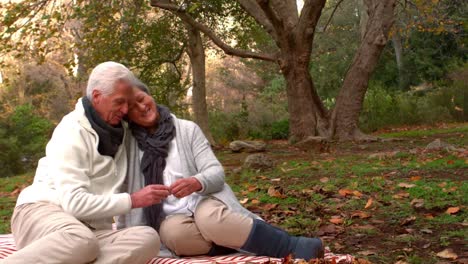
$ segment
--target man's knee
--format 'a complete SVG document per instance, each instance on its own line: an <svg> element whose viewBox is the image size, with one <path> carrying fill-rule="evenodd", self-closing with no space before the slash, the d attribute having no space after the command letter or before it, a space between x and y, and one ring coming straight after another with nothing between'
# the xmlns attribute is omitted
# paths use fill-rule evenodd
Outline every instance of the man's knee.
<svg viewBox="0 0 468 264"><path fill-rule="evenodd" d="M89 262L95 260L99 254L99 245L98 240L95 236L92 231L85 227L76 226L76 227L67 228L59 231L66 240L62 242L69 244L70 249L70 253L81 258L85 258Z"/></svg>
<svg viewBox="0 0 468 264"><path fill-rule="evenodd" d="M138 242L140 246L136 250L140 252L138 253L143 255L150 259L157 256L160 250L161 243L160 238L158 234L152 227L144 226L136 226L134 227L130 227L127 233Z"/></svg>

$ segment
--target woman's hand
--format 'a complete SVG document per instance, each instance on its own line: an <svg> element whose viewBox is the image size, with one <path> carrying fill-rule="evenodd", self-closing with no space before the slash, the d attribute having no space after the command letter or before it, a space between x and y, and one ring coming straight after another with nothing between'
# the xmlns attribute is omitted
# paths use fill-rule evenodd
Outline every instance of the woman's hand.
<svg viewBox="0 0 468 264"><path fill-rule="evenodd" d="M171 194L178 198L182 198L202 189L202 186L200 182L194 177L190 177L188 178L180 179L178 180L169 187L170 189Z"/></svg>
<svg viewBox="0 0 468 264"><path fill-rule="evenodd" d="M156 184L152 184L154 185L149 185L140 190L136 192L131 194L132 208L140 208L150 206L154 204L160 203L170 195L170 191L169 187L162 185Z"/></svg>

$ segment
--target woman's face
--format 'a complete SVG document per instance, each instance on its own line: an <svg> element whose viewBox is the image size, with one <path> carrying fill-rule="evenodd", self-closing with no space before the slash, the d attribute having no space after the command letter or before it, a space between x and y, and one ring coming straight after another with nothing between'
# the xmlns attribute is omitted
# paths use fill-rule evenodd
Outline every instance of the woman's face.
<svg viewBox="0 0 468 264"><path fill-rule="evenodd" d="M140 126L147 128L152 128L156 124L158 117L159 119L159 114L157 110L156 104L153 98L149 95L137 88L134 88L134 96L133 100L129 105L128 118L133 122Z"/></svg>

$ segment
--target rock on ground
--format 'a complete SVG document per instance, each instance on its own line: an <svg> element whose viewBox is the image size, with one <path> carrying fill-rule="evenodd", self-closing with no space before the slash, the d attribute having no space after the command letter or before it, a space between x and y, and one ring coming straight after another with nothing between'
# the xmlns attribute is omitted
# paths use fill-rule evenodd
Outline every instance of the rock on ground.
<svg viewBox="0 0 468 264"><path fill-rule="evenodd" d="M430 143L426 146L426 150L440 150L444 149L448 151L456 151L457 149L452 145L442 141L439 139L435 139L434 141Z"/></svg>
<svg viewBox="0 0 468 264"><path fill-rule="evenodd" d="M261 141L243 141L238 140L231 142L229 146L232 152L248 152L250 153L255 152L262 152L266 150L266 143Z"/></svg>
<svg viewBox="0 0 468 264"><path fill-rule="evenodd" d="M271 158L264 154L252 154L248 156L247 156L244 163L244 167L246 168L253 169L257 169L264 170L273 168L274 164L274 162Z"/></svg>

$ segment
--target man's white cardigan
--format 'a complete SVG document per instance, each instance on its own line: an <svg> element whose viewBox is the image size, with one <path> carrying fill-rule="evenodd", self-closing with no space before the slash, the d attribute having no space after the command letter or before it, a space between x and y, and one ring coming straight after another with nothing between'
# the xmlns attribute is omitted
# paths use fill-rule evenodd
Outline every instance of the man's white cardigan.
<svg viewBox="0 0 468 264"><path fill-rule="evenodd" d="M127 156L124 144L120 146L114 158L101 155L98 151L99 138L86 117L81 99L76 104L75 110L64 117L55 129L51 138L46 147L46 156L39 161L33 184L22 191L17 202L17 206L27 203L42 202L49 202L61 206L63 210L96 229L112 229L113 216L125 214L131 210L131 199L129 193L119 193L127 172ZM125 132L124 141L127 135Z"/></svg>

